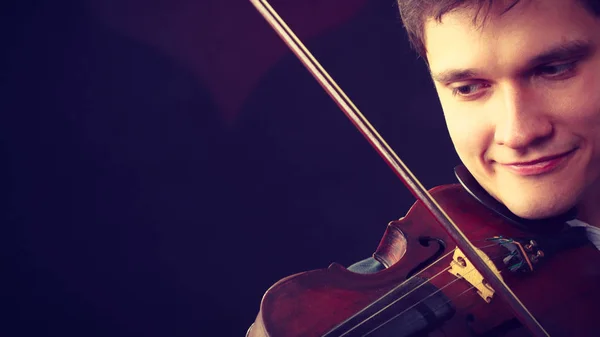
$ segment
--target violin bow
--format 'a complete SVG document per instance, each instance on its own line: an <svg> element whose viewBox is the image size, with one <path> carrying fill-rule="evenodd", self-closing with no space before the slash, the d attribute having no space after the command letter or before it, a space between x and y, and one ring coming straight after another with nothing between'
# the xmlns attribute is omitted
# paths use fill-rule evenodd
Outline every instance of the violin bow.
<svg viewBox="0 0 600 337"><path fill-rule="evenodd" d="M475 248L408 168L330 76L266 0L250 0L259 12L318 82L397 175L416 198L421 201L438 222L454 240L458 246L476 268L486 279L495 291L501 295L523 324L537 337L550 336L530 312L503 281L491 270L476 252Z"/></svg>

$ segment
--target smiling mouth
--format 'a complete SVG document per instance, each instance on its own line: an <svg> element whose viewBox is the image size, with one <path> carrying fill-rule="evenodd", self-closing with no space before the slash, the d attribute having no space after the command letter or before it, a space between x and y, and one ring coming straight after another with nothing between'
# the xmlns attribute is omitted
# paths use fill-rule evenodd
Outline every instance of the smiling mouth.
<svg viewBox="0 0 600 337"><path fill-rule="evenodd" d="M505 164L500 164L509 170L514 173L525 176L534 175L538 175L550 172L557 168L571 158L573 153L577 150L577 148L567 152L555 155L547 156L533 160L525 162L517 162Z"/></svg>

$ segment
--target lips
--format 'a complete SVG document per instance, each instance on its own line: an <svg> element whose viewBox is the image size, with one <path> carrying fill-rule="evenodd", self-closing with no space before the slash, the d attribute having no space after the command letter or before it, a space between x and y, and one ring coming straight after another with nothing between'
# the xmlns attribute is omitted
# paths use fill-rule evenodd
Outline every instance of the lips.
<svg viewBox="0 0 600 337"><path fill-rule="evenodd" d="M576 150L576 149L563 153L541 157L533 160L501 164L504 167L510 171L517 174L526 176L543 174L552 171L568 160Z"/></svg>
<svg viewBox="0 0 600 337"><path fill-rule="evenodd" d="M521 166L537 164L543 162L548 161L565 156L569 154L575 150L571 150L566 152L554 155L547 156L539 158L534 160L522 162L507 163L503 165L512 165Z"/></svg>

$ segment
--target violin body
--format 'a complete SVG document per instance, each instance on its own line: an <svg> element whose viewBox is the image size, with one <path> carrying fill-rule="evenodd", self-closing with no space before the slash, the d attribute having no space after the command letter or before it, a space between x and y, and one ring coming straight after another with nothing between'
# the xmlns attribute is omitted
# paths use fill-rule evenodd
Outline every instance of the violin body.
<svg viewBox="0 0 600 337"><path fill-rule="evenodd" d="M356 274L335 263L324 269L305 272L282 279L271 287L264 295L257 318L247 336L291 337L307 336L530 336L529 332L515 317L501 297L477 292L483 283L456 276L448 270L466 262L452 255L456 245L423 205L418 200L402 219L390 222L377 252L378 258L391 261L389 267L375 274ZM510 245L500 245L497 238L525 238L538 237L540 233L521 229L478 202L459 184L436 187L430 190L432 196L474 245L479 247L499 272L500 276L547 332L549 336L599 336L600 292L596 289L600 282L600 251L590 243L542 255L532 261L533 271L523 268L512 272L506 262ZM563 232L559 227L549 224L545 235L561 241ZM440 260L426 268L433 260Z"/></svg>

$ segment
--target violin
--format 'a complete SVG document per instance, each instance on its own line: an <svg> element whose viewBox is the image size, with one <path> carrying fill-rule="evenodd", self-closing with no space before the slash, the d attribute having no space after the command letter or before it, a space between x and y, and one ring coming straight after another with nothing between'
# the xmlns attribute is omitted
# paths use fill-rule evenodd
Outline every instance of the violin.
<svg viewBox="0 0 600 337"><path fill-rule="evenodd" d="M355 273L334 262L328 268L304 272L284 278L273 285L264 294L257 317L247 333L248 337L345 336L537 336L599 336L595 315L600 314L600 293L595 289L600 282L600 251L587 239L584 228L567 226L566 221L574 218L575 210L551 219L535 220L522 219L513 214L484 190L462 165L454 169L459 182L426 190L300 41L266 0L250 0L259 12L294 53L417 199L404 217L390 222L373 257L387 268L374 274Z"/></svg>

